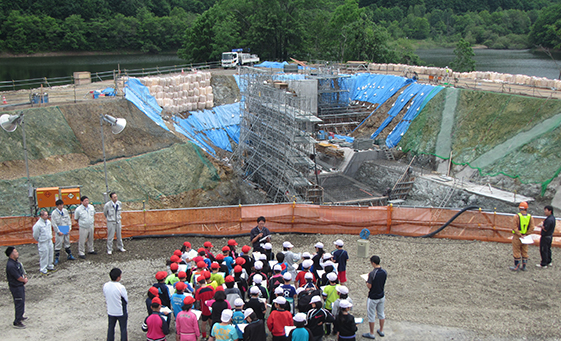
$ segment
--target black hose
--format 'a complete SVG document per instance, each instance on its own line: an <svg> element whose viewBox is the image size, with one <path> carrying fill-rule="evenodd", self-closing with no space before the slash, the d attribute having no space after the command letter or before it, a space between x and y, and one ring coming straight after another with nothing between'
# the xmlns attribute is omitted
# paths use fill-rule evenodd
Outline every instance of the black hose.
<svg viewBox="0 0 561 341"><path fill-rule="evenodd" d="M438 229L428 234L422 236L418 236L414 238L430 238L440 232L456 219L457 217L463 213L468 210L476 209L480 209L479 208L478 206L469 206L464 208L458 212L443 225Z"/></svg>

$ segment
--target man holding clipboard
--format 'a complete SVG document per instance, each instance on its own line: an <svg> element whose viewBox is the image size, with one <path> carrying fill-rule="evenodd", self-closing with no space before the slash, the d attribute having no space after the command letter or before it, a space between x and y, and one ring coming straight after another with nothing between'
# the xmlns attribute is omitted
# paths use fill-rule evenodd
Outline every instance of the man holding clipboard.
<svg viewBox="0 0 561 341"><path fill-rule="evenodd" d="M60 251L64 243L65 250L67 254L67 260L75 260L75 257L72 255L70 247L69 233L71 230L72 221L71 223L71 217L67 209L64 208L64 202L60 199L55 202L56 208L51 214L51 221L53 228L55 232L55 258L54 265L57 265L59 263Z"/></svg>

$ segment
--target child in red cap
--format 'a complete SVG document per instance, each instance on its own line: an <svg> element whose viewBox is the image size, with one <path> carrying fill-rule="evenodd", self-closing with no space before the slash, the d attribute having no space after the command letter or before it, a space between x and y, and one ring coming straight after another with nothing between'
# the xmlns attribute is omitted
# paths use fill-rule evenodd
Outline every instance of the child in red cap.
<svg viewBox="0 0 561 341"><path fill-rule="evenodd" d="M213 246L211 242L210 241L206 241L203 245L204 246L206 258L207 258L211 260L211 262L214 262L216 260L215 257L211 251L211 249Z"/></svg>
<svg viewBox="0 0 561 341"><path fill-rule="evenodd" d="M170 264L170 268L171 274L166 277L165 282L168 285L173 285L177 282L179 282L179 279L177 275L178 267L178 263L174 263L176 262Z"/></svg>
<svg viewBox="0 0 561 341"><path fill-rule="evenodd" d="M146 336L148 341L166 341L166 335L169 334L169 325L160 314L161 305L162 305L160 298L155 297L152 301L151 306L153 313L146 318L142 326L142 330L147 333Z"/></svg>
<svg viewBox="0 0 561 341"><path fill-rule="evenodd" d="M226 273L230 274L235 264L234 258L231 255L231 250L229 246L225 246L222 248L222 252L224 257L224 262L226 265L228 269L228 272Z"/></svg>
<svg viewBox="0 0 561 341"><path fill-rule="evenodd" d="M165 271L160 271L156 273L155 277L157 281L158 282L152 285L157 288L159 292L159 297L161 301L162 302L160 303L169 308L170 306L170 296L169 291L167 286L164 282L167 276L167 272Z"/></svg>
<svg viewBox="0 0 561 341"><path fill-rule="evenodd" d="M254 258L249 255L249 253L251 249L251 247L245 244L242 248L242 252L239 256L245 260L245 264L241 266L246 270L246 274L251 274L254 263Z"/></svg>
<svg viewBox="0 0 561 341"><path fill-rule="evenodd" d="M197 341L200 336L200 330L198 325L198 321L196 316L191 310L192 307L195 301L191 296L187 296L183 301L182 311L177 315L176 320L176 340L181 341Z"/></svg>
<svg viewBox="0 0 561 341"><path fill-rule="evenodd" d="M211 313L208 306L206 305L206 301L211 300L214 296L214 290L212 286L206 284L206 280L204 274L202 274L198 277L197 281L200 287L195 294L195 299L199 302L201 309L202 313L201 318L201 329L203 338L206 338L206 327L209 323L211 317Z"/></svg>
<svg viewBox="0 0 561 341"><path fill-rule="evenodd" d="M229 255L234 259L235 259L239 256L238 255L236 251L236 246L239 244L233 239L229 239L227 243L230 250Z"/></svg>
<svg viewBox="0 0 561 341"><path fill-rule="evenodd" d="M219 273L220 267L220 266L218 263L214 262L211 265L211 272L212 270L211 277L212 281L216 282L218 286L219 285L220 286L224 284L224 273Z"/></svg>

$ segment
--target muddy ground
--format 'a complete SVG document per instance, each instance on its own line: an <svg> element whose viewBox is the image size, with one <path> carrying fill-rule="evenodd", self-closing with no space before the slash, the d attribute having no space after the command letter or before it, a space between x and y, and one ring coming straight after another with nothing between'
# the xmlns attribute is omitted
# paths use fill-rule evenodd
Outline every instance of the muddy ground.
<svg viewBox="0 0 561 341"><path fill-rule="evenodd" d="M508 270L512 260L510 244L382 236L371 236L369 245L370 253L380 255L383 267L389 272L386 287L386 340L466 340L561 339L558 323L561 318L561 273L556 265L561 264L561 254L558 249L553 249L553 268L539 269L534 266L540 260L537 246L530 246L530 260L527 272L514 273ZM105 340L107 321L102 285L109 280L108 273L113 266L123 269L123 282L129 293L129 340L142 340L145 336L139 327L146 315L144 303L146 292L153 282L155 271L165 269L165 259L187 239L198 247L206 240L200 237L193 238L174 237L124 241L127 252L110 255L103 253L105 241L96 241L95 248L101 254L72 262L64 260L58 267L58 271L46 277L39 277L36 245L19 245L20 257L31 278L26 287L26 302L27 330L12 329L13 305L4 274L0 278L0 325L3 331L3 340L39 339L44 340ZM292 241L297 252L312 251L315 241L323 241L331 251L334 239L343 238L350 256L348 271L350 295L355 304L353 314L357 317L366 317L365 304L367 289L359 276L371 270L370 262L356 256L356 236L344 235L274 235L273 240L275 251L283 240ZM216 250L226 243L226 238L212 240ZM367 331L367 323L359 326L359 335ZM248 237L237 239L242 242Z"/></svg>

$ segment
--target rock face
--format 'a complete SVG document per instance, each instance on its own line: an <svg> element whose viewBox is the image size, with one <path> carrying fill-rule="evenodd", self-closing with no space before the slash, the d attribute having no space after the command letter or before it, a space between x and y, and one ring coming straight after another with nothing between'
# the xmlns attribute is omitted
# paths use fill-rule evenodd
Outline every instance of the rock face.
<svg viewBox="0 0 561 341"><path fill-rule="evenodd" d="M514 213L518 212L516 205L514 205L494 199L478 195L459 189L455 189L449 186L436 183L432 181L421 178L414 172L417 176L413 187L404 204L410 206L425 206L462 208L473 205L481 207L484 211L494 211L508 213ZM369 161L362 164L355 177L359 181L371 186L376 190L383 193L387 187L392 188L397 180L404 172L406 165L401 163L396 163L392 166L388 166L386 161L382 164L376 161ZM543 215L542 201L530 205L530 214Z"/></svg>

